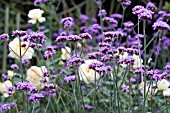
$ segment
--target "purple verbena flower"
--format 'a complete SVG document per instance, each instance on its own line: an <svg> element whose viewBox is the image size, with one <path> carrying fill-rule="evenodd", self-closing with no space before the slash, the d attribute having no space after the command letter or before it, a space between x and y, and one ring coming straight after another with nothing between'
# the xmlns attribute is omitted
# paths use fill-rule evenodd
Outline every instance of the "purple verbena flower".
<svg viewBox="0 0 170 113"><path fill-rule="evenodd" d="M70 41L78 41L83 39L79 36L77 35L69 35L68 37L67 35L67 40Z"/></svg>
<svg viewBox="0 0 170 113"><path fill-rule="evenodd" d="M101 16L106 16L107 14L106 10L105 9L101 9L102 10L99 10L98 14L99 18Z"/></svg>
<svg viewBox="0 0 170 113"><path fill-rule="evenodd" d="M158 29L163 30L170 30L170 26L165 22L161 21L156 21L158 22L155 22L152 26L154 30L160 30Z"/></svg>
<svg viewBox="0 0 170 113"><path fill-rule="evenodd" d="M88 33L82 33L79 35L83 40L83 38L86 39L92 39L92 36Z"/></svg>
<svg viewBox="0 0 170 113"><path fill-rule="evenodd" d="M13 69L19 69L19 68L17 64L12 64L11 67Z"/></svg>
<svg viewBox="0 0 170 113"><path fill-rule="evenodd" d="M156 10L157 8L154 3L150 2L148 2L146 8L146 9L151 10Z"/></svg>
<svg viewBox="0 0 170 113"><path fill-rule="evenodd" d="M69 65L72 66L78 65L80 63L84 63L85 61L85 60L80 58L79 56L75 55L73 55L68 62Z"/></svg>
<svg viewBox="0 0 170 113"><path fill-rule="evenodd" d="M25 90L31 92L37 92L37 88L33 85L29 83L24 81L25 82L18 82L16 85L16 89L19 90Z"/></svg>
<svg viewBox="0 0 170 113"><path fill-rule="evenodd" d="M129 86L122 86L122 92L127 92L129 90Z"/></svg>
<svg viewBox="0 0 170 113"><path fill-rule="evenodd" d="M79 18L82 23L86 23L89 19L90 18L86 15L85 14L81 14L79 17Z"/></svg>
<svg viewBox="0 0 170 113"><path fill-rule="evenodd" d="M70 76L68 76L64 78L64 82L65 81L68 83L72 82L70 81L75 81L76 80L76 76L74 75Z"/></svg>
<svg viewBox="0 0 170 113"><path fill-rule="evenodd" d="M84 105L86 106L81 106L82 109L86 109L91 110L92 109L96 109L96 107L94 106L88 105Z"/></svg>
<svg viewBox="0 0 170 113"><path fill-rule="evenodd" d="M62 18L60 21L61 24L64 24L64 28L72 28L74 25L74 21L72 17L65 17L67 18Z"/></svg>
<svg viewBox="0 0 170 113"><path fill-rule="evenodd" d="M134 23L130 21L126 21L128 22L124 22L123 24L125 27L132 28L134 25Z"/></svg>
<svg viewBox="0 0 170 113"><path fill-rule="evenodd" d="M34 102L38 101L39 99L44 98L44 95L40 93L34 93L36 94L31 94L28 99L29 101Z"/></svg>
<svg viewBox="0 0 170 113"><path fill-rule="evenodd" d="M5 33L0 35L0 40L9 40L9 35Z"/></svg>
<svg viewBox="0 0 170 113"><path fill-rule="evenodd" d="M121 14L115 14L117 13L113 14L109 17L111 17L117 19L122 19L123 17L123 15Z"/></svg>
<svg viewBox="0 0 170 113"><path fill-rule="evenodd" d="M118 24L117 20L115 20L114 18L106 17L105 17L101 20L107 22L108 22L112 24Z"/></svg>

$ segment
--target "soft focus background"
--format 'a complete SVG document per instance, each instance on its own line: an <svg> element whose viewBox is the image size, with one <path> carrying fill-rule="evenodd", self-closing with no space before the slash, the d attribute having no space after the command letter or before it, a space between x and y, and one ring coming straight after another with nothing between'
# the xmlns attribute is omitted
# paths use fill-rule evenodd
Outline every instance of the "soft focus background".
<svg viewBox="0 0 170 113"><path fill-rule="evenodd" d="M59 21L62 17L70 16L79 17L80 14L85 14L90 17L93 18L93 17L97 17L97 14L98 8L94 0L59 0L61 1L55 0L56 2L52 4L43 4L39 6L45 11L44 17L45 16L47 20L47 22L42 24L47 27L46 28L46 36L48 36L48 38L53 38L55 32L59 32L58 31L59 26L60 28ZM5 32L11 34L13 30L26 30L31 29L34 27L30 27L27 23L28 19L27 15L29 11L30 10L35 8L37 7L32 4L34 4L34 0L0 0L0 34L4 33ZM138 21L136 16L132 16L131 10L134 6L139 4L142 5L146 5L149 1L153 2L157 7L158 5L158 10L162 9L167 11L170 12L170 1L168 0L132 0L132 4L127 8L125 17L125 21L128 21L129 17L131 17L130 20L134 22ZM106 9L109 15L115 13L122 13L122 8L120 4L115 0L104 0L104 2L102 6L102 8ZM7 55L8 51L6 47L1 42L0 54L1 52L0 61L0 69L1 67L0 72L6 72L7 64L15 62L10 58L7 59ZM79 32L79 27L77 27L76 32ZM55 15L51 9L53 9L56 13ZM151 27L146 29L148 30L152 30ZM90 23L85 23L88 24Z"/></svg>

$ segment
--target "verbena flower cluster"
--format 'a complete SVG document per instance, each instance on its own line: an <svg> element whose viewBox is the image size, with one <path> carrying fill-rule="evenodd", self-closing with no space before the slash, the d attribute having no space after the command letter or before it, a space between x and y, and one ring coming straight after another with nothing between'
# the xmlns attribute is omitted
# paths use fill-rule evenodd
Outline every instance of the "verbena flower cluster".
<svg viewBox="0 0 170 113"><path fill-rule="evenodd" d="M105 3L101 0L95 1L98 11L95 16L87 14L81 14L79 8L80 6L71 1L78 12L71 17L71 15L67 16L64 9L64 16L58 17L62 13L58 13L54 6L57 4L52 0L34 0L34 5L42 9L33 9L28 12L28 23L25 30L14 30L12 34L2 33L0 36L0 41L8 47L8 51L9 63L7 67L8 71L2 71L2 78L0 84L0 93L1 99L0 108L0 112L22 112L27 113L42 112L46 113L77 112L81 113L86 112L103 113L112 112L127 113L125 112L138 113L138 112L147 113L170 112L169 108L170 98L170 66L169 51L170 43L169 32L170 28L169 21L170 14L168 12L161 10L153 2L148 2L145 6L137 5L132 8L127 7L136 2L129 0L117 0L116 4L120 4L123 14L108 12L102 5ZM57 3L63 4L67 1L58 1ZM129 13L134 18L126 18ZM42 14L49 15L49 17L43 17ZM67 8L66 3L62 8Z"/></svg>

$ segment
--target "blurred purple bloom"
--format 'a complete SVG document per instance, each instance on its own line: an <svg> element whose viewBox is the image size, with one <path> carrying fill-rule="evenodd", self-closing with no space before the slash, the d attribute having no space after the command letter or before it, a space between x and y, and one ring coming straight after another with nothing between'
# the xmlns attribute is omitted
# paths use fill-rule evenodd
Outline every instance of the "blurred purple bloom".
<svg viewBox="0 0 170 113"><path fill-rule="evenodd" d="M136 82L136 79L134 78L130 78L130 82L132 83Z"/></svg>
<svg viewBox="0 0 170 113"><path fill-rule="evenodd" d="M17 64L12 64L11 67L13 69L19 69L19 68Z"/></svg>
<svg viewBox="0 0 170 113"><path fill-rule="evenodd" d="M83 106L80 108L85 109L91 110L92 109L96 109L96 107L88 105Z"/></svg>
<svg viewBox="0 0 170 113"><path fill-rule="evenodd" d="M102 10L99 10L98 14L99 18L101 16L106 16L107 14L106 10L105 9L101 9Z"/></svg>
<svg viewBox="0 0 170 113"><path fill-rule="evenodd" d="M154 30L160 30L158 29L165 30L170 30L170 26L165 22L161 21L158 21L154 23L152 27L153 27Z"/></svg>
<svg viewBox="0 0 170 113"><path fill-rule="evenodd" d="M85 61L85 60L80 58L79 56L75 55L73 55L68 62L69 65L72 66L78 65L80 63L84 63Z"/></svg>
<svg viewBox="0 0 170 113"><path fill-rule="evenodd" d="M2 78L5 80L9 79L8 78L8 75L4 74L2 74Z"/></svg>
<svg viewBox="0 0 170 113"><path fill-rule="evenodd" d="M44 31L46 28L46 26L41 26L39 27L40 31Z"/></svg>
<svg viewBox="0 0 170 113"><path fill-rule="evenodd" d="M75 81L76 80L76 76L74 75L70 76L68 76L64 78L64 82L65 81L68 83L72 82L70 81Z"/></svg>
<svg viewBox="0 0 170 113"><path fill-rule="evenodd" d="M40 93L34 93L36 94L31 94L28 99L29 101L34 102L38 101L39 99L44 98L44 95Z"/></svg>
<svg viewBox="0 0 170 113"><path fill-rule="evenodd" d="M122 86L122 92L127 92L129 90L129 86Z"/></svg>
<svg viewBox="0 0 170 113"><path fill-rule="evenodd" d="M86 15L85 14L81 14L79 17L79 18L82 23L86 23L89 19L90 18Z"/></svg>
<svg viewBox="0 0 170 113"><path fill-rule="evenodd" d="M9 38L9 35L5 33L0 35L0 40L7 40L8 42Z"/></svg>
<svg viewBox="0 0 170 113"><path fill-rule="evenodd" d="M37 88L33 85L29 83L24 81L25 82L18 82L16 85L16 89L19 90L25 90L31 92L37 92Z"/></svg>
<svg viewBox="0 0 170 113"><path fill-rule="evenodd" d="M62 18L60 21L61 24L64 24L64 28L72 28L74 25L74 21L72 17L65 17L67 18Z"/></svg>
<svg viewBox="0 0 170 113"><path fill-rule="evenodd" d="M125 27L132 28L134 25L134 23L130 21L126 21L128 22L124 22L123 24Z"/></svg>
<svg viewBox="0 0 170 113"><path fill-rule="evenodd" d="M105 17L101 20L104 21L114 24L118 24L117 20L116 20L113 18L107 17Z"/></svg>
<svg viewBox="0 0 170 113"><path fill-rule="evenodd" d="M148 2L146 8L146 9L151 10L156 10L157 8L154 3L150 2Z"/></svg>
<svg viewBox="0 0 170 113"><path fill-rule="evenodd" d="M117 19L122 19L123 17L123 15L121 14L115 14L117 13L113 14L109 17L111 17Z"/></svg>
<svg viewBox="0 0 170 113"><path fill-rule="evenodd" d="M77 35L69 35L69 37L68 35L66 39L69 41L78 41L83 39L79 36Z"/></svg>
<svg viewBox="0 0 170 113"><path fill-rule="evenodd" d="M79 35L83 40L83 38L86 39L92 39L92 36L88 33L82 33Z"/></svg>

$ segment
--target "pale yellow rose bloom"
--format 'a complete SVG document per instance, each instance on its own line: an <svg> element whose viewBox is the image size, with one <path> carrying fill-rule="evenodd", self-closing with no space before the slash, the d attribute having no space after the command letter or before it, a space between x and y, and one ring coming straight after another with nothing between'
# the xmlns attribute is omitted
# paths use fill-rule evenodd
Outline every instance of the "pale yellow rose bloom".
<svg viewBox="0 0 170 113"><path fill-rule="evenodd" d="M151 100L152 96L153 98L156 93L157 93L158 89L155 89L151 87L156 85L155 84L151 85L152 84L147 84L146 82L146 86L145 89L144 88L144 82L141 82L139 85L139 90L140 90L142 94L144 94L144 90L145 90L145 94L146 95L148 100Z"/></svg>
<svg viewBox="0 0 170 113"><path fill-rule="evenodd" d="M28 17L32 19L27 22L29 23L36 24L37 22L37 21L41 23L45 21L46 20L43 16L42 18L42 14L45 12L43 10L37 9L32 9L34 10L30 10L28 16Z"/></svg>
<svg viewBox="0 0 170 113"><path fill-rule="evenodd" d="M70 58L71 49L68 47L64 47L66 48L62 48L61 51L62 52L61 57L62 60L69 60Z"/></svg>
<svg viewBox="0 0 170 113"><path fill-rule="evenodd" d="M133 66L133 69L135 69L142 66L143 60L139 58L141 57L137 56L139 55L133 54L133 58L135 59Z"/></svg>
<svg viewBox="0 0 170 113"><path fill-rule="evenodd" d="M91 83L95 83L95 78L97 81L100 77L99 73L95 72L93 69L89 69L89 65L93 62L97 60L85 60L85 63L80 65L79 69L78 69L80 80L83 81L88 84Z"/></svg>
<svg viewBox="0 0 170 113"><path fill-rule="evenodd" d="M165 90L163 92L164 97L165 96L170 96L170 88L169 88Z"/></svg>
<svg viewBox="0 0 170 113"><path fill-rule="evenodd" d="M35 86L40 89L41 88L44 86L44 83L40 82L41 79L46 79L48 82L48 77L44 78L43 76L43 72L47 72L47 70L45 66L39 67L35 66L31 66L27 71L27 75L26 79L27 81Z"/></svg>
<svg viewBox="0 0 170 113"><path fill-rule="evenodd" d="M12 79L14 75L15 75L17 74L13 72L15 71L8 70L7 73L9 79Z"/></svg>
<svg viewBox="0 0 170 113"><path fill-rule="evenodd" d="M169 85L170 87L170 82L165 79L163 79L157 82L158 91L159 90L163 90L163 91L168 89Z"/></svg>
<svg viewBox="0 0 170 113"><path fill-rule="evenodd" d="M13 58L19 59L20 57L20 48L21 48L21 55L22 59L32 59L33 53L34 53L34 49L30 47L29 46L29 42L23 41L21 41L21 45L25 44L27 46L24 47L20 47L20 46L19 38L15 38L14 40L9 43L9 49L10 51L9 56Z"/></svg>
<svg viewBox="0 0 170 113"><path fill-rule="evenodd" d="M8 97L9 96L8 93L8 88L12 86L12 82L9 80L6 81L2 83L0 83L0 93L2 93L4 97Z"/></svg>

